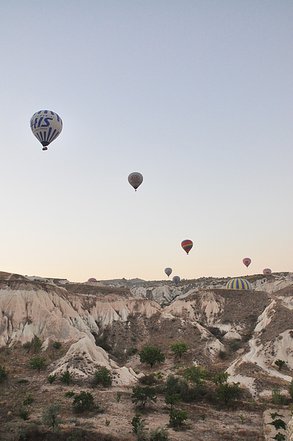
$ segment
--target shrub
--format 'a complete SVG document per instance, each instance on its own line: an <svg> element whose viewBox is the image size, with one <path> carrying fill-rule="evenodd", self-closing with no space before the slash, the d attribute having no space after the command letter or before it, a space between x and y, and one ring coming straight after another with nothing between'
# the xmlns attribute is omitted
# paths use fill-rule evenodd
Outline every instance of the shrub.
<svg viewBox="0 0 293 441"><path fill-rule="evenodd" d="M160 348L153 346L148 345L150 346L145 346L139 353L140 358L140 362L149 364L152 368L156 363L161 363L165 361L165 356L162 352Z"/></svg>
<svg viewBox="0 0 293 441"><path fill-rule="evenodd" d="M237 339L236 339L229 341L228 346L229 344L229 349L231 352L235 352L239 349L241 348L242 344L241 340Z"/></svg>
<svg viewBox="0 0 293 441"><path fill-rule="evenodd" d="M94 386L98 385L102 385L104 387L110 387L112 384L112 376L110 370L105 367L101 367L96 371L94 375L93 384Z"/></svg>
<svg viewBox="0 0 293 441"><path fill-rule="evenodd" d="M275 361L275 364L278 368L280 372L285 365L286 365L286 362L283 360L279 359Z"/></svg>
<svg viewBox="0 0 293 441"><path fill-rule="evenodd" d="M42 345L42 343L39 337L35 336L34 337L31 343L31 348L34 353L39 353L41 349Z"/></svg>
<svg viewBox="0 0 293 441"><path fill-rule="evenodd" d="M218 400L226 405L231 405L234 401L240 397L242 392L240 388L239 383L227 384L229 383L223 383L219 384L216 392Z"/></svg>
<svg viewBox="0 0 293 441"><path fill-rule="evenodd" d="M29 361L29 363L31 368L38 370L38 372L45 367L46 361L44 357L36 356Z"/></svg>
<svg viewBox="0 0 293 441"><path fill-rule="evenodd" d="M272 403L276 405L282 405L286 403L286 399L281 393L279 389L275 388L272 391Z"/></svg>
<svg viewBox="0 0 293 441"><path fill-rule="evenodd" d="M47 379L50 384L51 384L56 380L57 376L55 373L54 375L52 374L50 375L49 375Z"/></svg>
<svg viewBox="0 0 293 441"><path fill-rule="evenodd" d="M29 394L25 399L23 402L23 405L29 405L33 403L34 402L34 398Z"/></svg>
<svg viewBox="0 0 293 441"><path fill-rule="evenodd" d="M188 418L187 413L186 411L178 409L171 409L169 415L169 422L170 426L177 429L183 426L184 423L187 419Z"/></svg>
<svg viewBox="0 0 293 441"><path fill-rule="evenodd" d="M183 375L185 379L194 383L199 384L205 379L207 374L205 369L199 366L192 366L192 367L185 369L184 373Z"/></svg>
<svg viewBox="0 0 293 441"><path fill-rule="evenodd" d="M25 408L21 408L19 411L19 417L24 420L25 420L25 421L29 419L29 410Z"/></svg>
<svg viewBox="0 0 293 441"><path fill-rule="evenodd" d="M61 375L60 380L63 384L68 385L72 383L73 381L71 373L67 370Z"/></svg>
<svg viewBox="0 0 293 441"><path fill-rule="evenodd" d="M165 401L168 406L169 404L172 410L174 406L174 405L180 401L181 397L178 393L167 393L165 396Z"/></svg>
<svg viewBox="0 0 293 441"><path fill-rule="evenodd" d="M188 348L188 345L184 342L178 342L180 341L173 343L171 346L171 350L175 356L177 358L181 359L183 354L187 352Z"/></svg>
<svg viewBox="0 0 293 441"><path fill-rule="evenodd" d="M150 433L149 441L168 441L169 439L168 434L166 430L167 429L162 428L158 428L156 429Z"/></svg>
<svg viewBox="0 0 293 441"><path fill-rule="evenodd" d="M212 377L214 383L217 385L227 383L227 382L229 375L227 372L219 372L215 374L214 373L213 379Z"/></svg>
<svg viewBox="0 0 293 441"><path fill-rule="evenodd" d="M4 382L5 379L6 381L7 376L7 372L5 368L2 366L0 366L0 383Z"/></svg>
<svg viewBox="0 0 293 441"><path fill-rule="evenodd" d="M34 336L32 340L23 344L23 348L28 349L26 350L31 351L34 353L39 353L41 349L42 345L42 343L38 336Z"/></svg>
<svg viewBox="0 0 293 441"><path fill-rule="evenodd" d="M291 380L289 387L288 391L289 389L289 392L290 396L293 401L293 380Z"/></svg>
<svg viewBox="0 0 293 441"><path fill-rule="evenodd" d="M140 417L139 415L135 415L132 420L131 422L132 426L132 432L136 435L137 439L137 441L147 441L146 428L145 424L145 420Z"/></svg>
<svg viewBox="0 0 293 441"><path fill-rule="evenodd" d="M53 348L57 350L59 350L61 348L62 344L58 341L54 341L52 345Z"/></svg>
<svg viewBox="0 0 293 441"><path fill-rule="evenodd" d="M140 384L151 386L158 383L158 379L156 378L155 374L149 374L151 375L146 375L140 378L139 379L139 383L142 383Z"/></svg>
<svg viewBox="0 0 293 441"><path fill-rule="evenodd" d="M82 413L86 411L90 411L95 409L94 399L91 393L83 391L76 395L74 396L73 405L73 409L78 413Z"/></svg>
<svg viewBox="0 0 293 441"><path fill-rule="evenodd" d="M60 410L60 406L56 404L51 404L43 413L42 420L44 424L50 428L54 432L58 431L59 429L59 424L62 422L59 416Z"/></svg>
<svg viewBox="0 0 293 441"><path fill-rule="evenodd" d="M157 396L156 398L156 393L154 388L147 386L145 387L137 386L133 388L132 398L132 402L139 406L144 407L148 401L151 401L156 402Z"/></svg>
<svg viewBox="0 0 293 441"><path fill-rule="evenodd" d="M72 391L68 391L65 393L65 397L67 398L71 398L76 395L75 394L73 391Z"/></svg>

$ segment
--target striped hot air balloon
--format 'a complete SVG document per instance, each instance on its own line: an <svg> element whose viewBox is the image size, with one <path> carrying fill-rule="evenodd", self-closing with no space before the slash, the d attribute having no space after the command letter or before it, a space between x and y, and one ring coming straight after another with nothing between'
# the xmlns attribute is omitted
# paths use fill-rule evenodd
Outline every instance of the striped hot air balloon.
<svg viewBox="0 0 293 441"><path fill-rule="evenodd" d="M239 290L250 290L252 289L250 284L246 279L240 278L234 278L230 280L229 280L226 285L226 289Z"/></svg>
<svg viewBox="0 0 293 441"><path fill-rule="evenodd" d="M59 115L55 112L47 110L40 110L33 115L30 122L31 129L33 133L43 146L43 150L47 150L47 146L58 137L62 130L63 123Z"/></svg>
<svg viewBox="0 0 293 441"><path fill-rule="evenodd" d="M190 240L186 239L181 242L181 246L187 254L188 254L190 250L191 250L193 246L193 242Z"/></svg>

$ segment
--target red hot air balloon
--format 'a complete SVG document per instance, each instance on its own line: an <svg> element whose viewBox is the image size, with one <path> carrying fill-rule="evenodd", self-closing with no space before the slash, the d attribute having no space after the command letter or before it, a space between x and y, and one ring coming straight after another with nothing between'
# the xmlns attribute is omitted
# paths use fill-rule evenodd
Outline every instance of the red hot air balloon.
<svg viewBox="0 0 293 441"><path fill-rule="evenodd" d="M268 276L272 274L272 273L271 269L267 268L266 267L263 271L263 274L266 276Z"/></svg>
<svg viewBox="0 0 293 441"><path fill-rule="evenodd" d="M188 254L190 250L191 250L193 246L193 242L190 240L184 240L181 242L181 246L187 254Z"/></svg>
<svg viewBox="0 0 293 441"><path fill-rule="evenodd" d="M251 259L247 257L243 259L243 263L247 268L251 263Z"/></svg>

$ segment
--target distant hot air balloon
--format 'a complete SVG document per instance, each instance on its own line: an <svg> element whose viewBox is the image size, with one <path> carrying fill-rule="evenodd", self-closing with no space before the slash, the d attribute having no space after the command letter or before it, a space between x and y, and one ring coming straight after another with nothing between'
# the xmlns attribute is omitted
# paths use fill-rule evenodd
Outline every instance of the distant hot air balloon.
<svg viewBox="0 0 293 441"><path fill-rule="evenodd" d="M263 271L263 274L266 276L268 276L272 274L272 273L271 269L267 268L266 267Z"/></svg>
<svg viewBox="0 0 293 441"><path fill-rule="evenodd" d="M172 269L168 267L167 268L166 267L164 271L165 273L168 277L171 275L172 271Z"/></svg>
<svg viewBox="0 0 293 441"><path fill-rule="evenodd" d="M128 181L130 184L135 190L136 191L139 186L140 186L143 181L143 177L141 173L137 172L132 172L128 177Z"/></svg>
<svg viewBox="0 0 293 441"><path fill-rule="evenodd" d="M193 246L193 242L190 240L183 240L181 243L181 247L184 249L187 254L188 254L190 250L191 250Z"/></svg>
<svg viewBox="0 0 293 441"><path fill-rule="evenodd" d="M88 282L92 283L93 282L97 282L97 279L92 277L88 279Z"/></svg>
<svg viewBox="0 0 293 441"><path fill-rule="evenodd" d="M47 150L47 146L58 137L62 130L63 124L61 119L59 115L55 112L47 110L40 110L33 115L30 121L31 129L33 133L43 146L43 150Z"/></svg>
<svg viewBox="0 0 293 441"><path fill-rule="evenodd" d="M173 279L172 279L176 286L177 285L178 285L180 281L180 277L178 276L174 276Z"/></svg>
<svg viewBox="0 0 293 441"><path fill-rule="evenodd" d="M243 263L247 268L250 264L251 262L251 259L247 257L243 259Z"/></svg>

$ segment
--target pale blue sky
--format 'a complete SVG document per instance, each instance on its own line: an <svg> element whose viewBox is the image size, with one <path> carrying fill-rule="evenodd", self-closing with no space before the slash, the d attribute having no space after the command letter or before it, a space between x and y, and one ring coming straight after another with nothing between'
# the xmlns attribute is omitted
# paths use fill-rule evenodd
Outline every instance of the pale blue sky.
<svg viewBox="0 0 293 441"><path fill-rule="evenodd" d="M170 266L182 278L259 273L267 266L274 271L293 271L293 210L292 197L293 175L293 2L288 0L174 0L34 1L30 0L6 1L0 2L1 104L1 169L2 207L0 219L1 248L0 269L25 274L64 277L74 280L140 277L146 279L164 279L164 267ZM45 153L30 130L29 121L33 113L42 109L54 110L63 118L63 132ZM144 174L144 182L136 194L127 181L127 175L135 170ZM193 239L194 246L188 257L180 247L182 239ZM251 256L252 263L248 270L242 265L242 257Z"/></svg>

